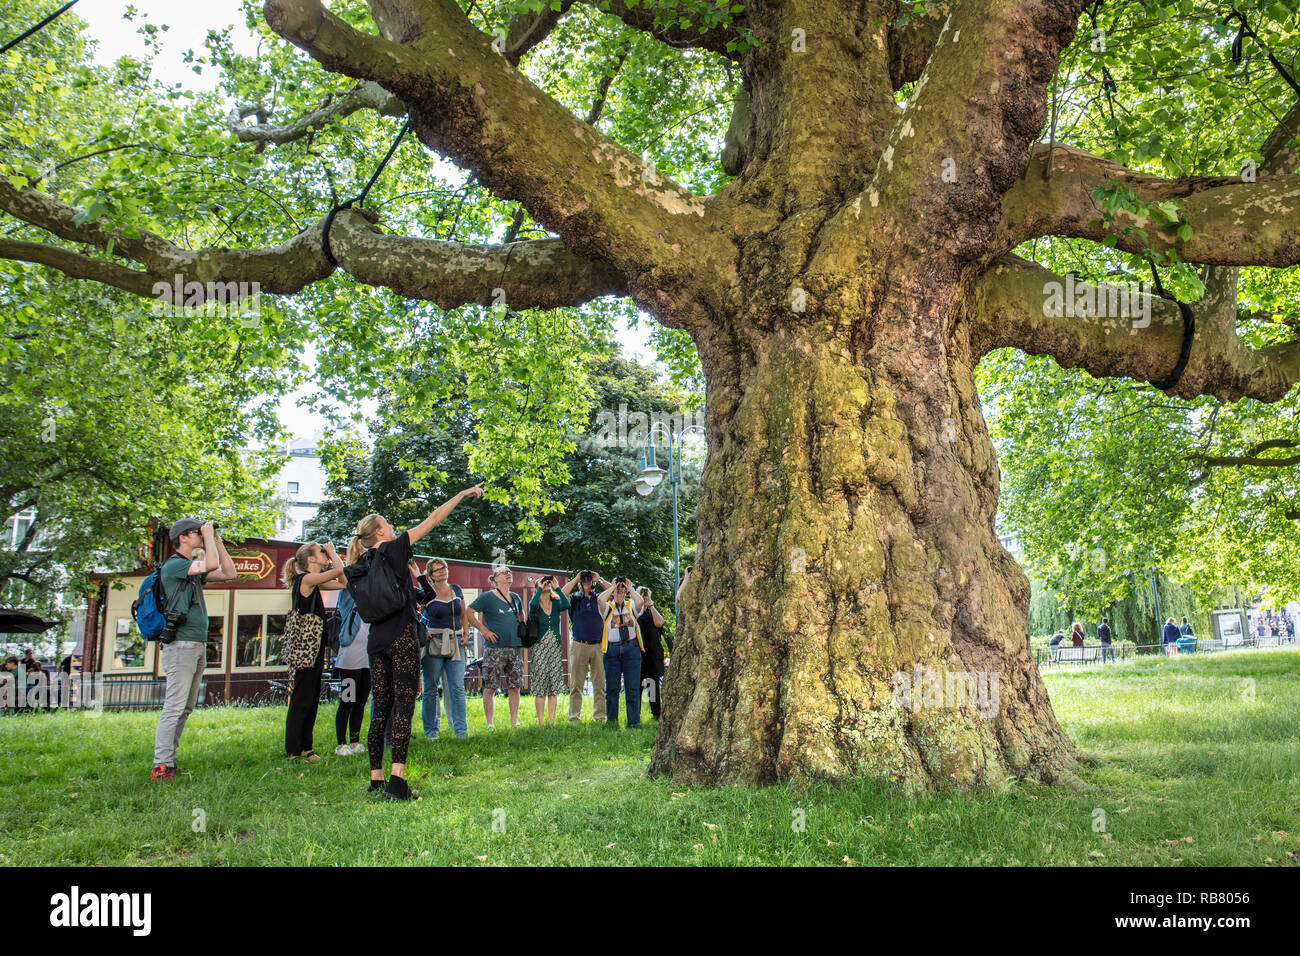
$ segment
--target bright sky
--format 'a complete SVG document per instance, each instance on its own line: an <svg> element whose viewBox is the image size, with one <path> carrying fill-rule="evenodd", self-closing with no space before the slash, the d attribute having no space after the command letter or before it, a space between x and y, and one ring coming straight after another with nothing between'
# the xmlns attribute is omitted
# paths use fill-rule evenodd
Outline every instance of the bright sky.
<svg viewBox="0 0 1300 956"><path fill-rule="evenodd" d="M198 76L182 61L186 51L204 52L203 42L209 30L219 30L234 24L232 36L236 51L250 55L256 52L256 40L247 30L240 0L206 0L201 4L178 5L174 0L129 0L138 13L132 22L121 17L128 5L127 0L81 0L66 16L79 16L89 24L91 35L97 39L96 61L107 66L123 55L143 56L148 49L138 31L145 22L167 26L159 55L154 62L154 76L168 85L179 83L186 89L215 89L216 75L211 69ZM292 431L295 439L310 439L326 427L324 418L309 407L297 404L310 390L305 388L280 402L280 417ZM618 341L625 343L624 354L646 363L654 361L648 342L648 325L643 322L638 328L621 330Z"/></svg>

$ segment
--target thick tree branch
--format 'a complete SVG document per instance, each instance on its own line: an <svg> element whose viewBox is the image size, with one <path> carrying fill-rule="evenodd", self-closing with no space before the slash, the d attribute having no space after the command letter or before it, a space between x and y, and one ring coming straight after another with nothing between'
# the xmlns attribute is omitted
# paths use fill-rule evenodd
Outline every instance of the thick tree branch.
<svg viewBox="0 0 1300 956"><path fill-rule="evenodd" d="M626 294L627 280L609 265L575 257L557 238L486 246L384 235L372 225L365 210L345 209L336 214L331 230L331 247L341 267L360 282L386 286L405 296L433 301L447 309L471 303L501 302L501 292L512 309L577 305L608 294ZM174 288L177 273L187 282L209 283L258 282L262 293L293 293L333 272L321 249L323 221L272 249L182 249L148 232L117 245L122 232L101 223L74 223L77 210L27 187L19 192L0 179L0 208L66 239L97 246L141 263L141 272L64 248L34 242L0 239L0 257L51 266L75 278L98 281L143 297L158 297L157 282Z"/></svg>
<svg viewBox="0 0 1300 956"><path fill-rule="evenodd" d="M1046 119L1046 91L1062 51L1073 38L1085 0L968 0L954 5L907 107L895 122L871 179L837 214L823 231L813 270L828 273L854 271L874 248L902 250L954 265L985 258L999 200L1013 186Z"/></svg>
<svg viewBox="0 0 1300 956"><path fill-rule="evenodd" d="M1264 162L1259 171L1262 175L1285 175L1298 173L1297 166L1300 161L1293 143L1300 134L1300 100L1297 100L1262 145L1261 152ZM1238 269L1228 267L1207 266L1205 280L1206 292L1205 299L1215 301L1220 309L1231 310L1231 320L1235 328L1237 308Z"/></svg>
<svg viewBox="0 0 1300 956"><path fill-rule="evenodd" d="M94 259L68 249L29 241L0 239L0 259L14 260L49 266L73 278L89 280L117 288L141 296L150 296L155 279L149 273L130 269L115 263Z"/></svg>
<svg viewBox="0 0 1300 956"><path fill-rule="evenodd" d="M471 171L498 197L522 202L535 220L564 237L571 251L584 258L605 260L622 274L650 276L640 301L658 314L665 302L655 300L665 288L679 292L692 317L700 314L702 297L718 294L700 277L708 250L721 249L729 264L735 248L725 238L732 215L706 218L706 210L729 204L706 200L657 175L635 155L580 121L492 50L492 39L478 31L451 0L395 0L371 6L384 37L361 33L323 7L319 0L266 0L265 19L276 32L307 51L327 69L382 84L410 106L413 128L422 141ZM679 313L677 325L692 321ZM726 269L727 263L713 262L714 269Z"/></svg>
<svg viewBox="0 0 1300 956"><path fill-rule="evenodd" d="M553 308L579 305L605 295L626 295L626 280L611 267L602 262L579 259L567 250L560 239L533 240L495 245L478 245L383 235L359 214L347 209L337 216L331 231L331 245L342 266L359 282L387 287L403 296L431 301L446 309L471 303L508 305L510 309Z"/></svg>
<svg viewBox="0 0 1300 956"><path fill-rule="evenodd" d="M673 3L665 18L668 24L656 26L659 3L644 0L634 5L621 0L580 0L587 5L616 17L632 28L648 34L670 46L708 50L728 59L738 59L737 53L727 50L727 43L739 38L737 27L744 23L745 12L740 14L728 24L710 28L702 34L696 25L681 26Z"/></svg>
<svg viewBox="0 0 1300 956"><path fill-rule="evenodd" d="M341 119L363 109L373 109L383 115L400 116L406 113L405 105L397 98L375 83L367 81L358 84L341 98L290 123L282 125L267 125L264 108L256 104L239 105L231 109L228 119L229 130L241 141L264 145L268 143L278 145L302 138L336 120ZM254 126L245 125L244 118L255 114L260 122Z"/></svg>
<svg viewBox="0 0 1300 956"><path fill-rule="evenodd" d="M1158 253L1174 250L1182 261L1207 264L1287 266L1300 263L1300 175L1260 177L1256 182L1245 182L1239 177L1191 177L1175 180L1139 173L1112 161L1059 144L1055 147L1051 177L1045 177L1048 146L1036 146L1026 174L1002 200L1002 220L994 239L995 249L1008 250L1036 236L1062 236L1102 241L1107 234L1117 235L1117 248L1138 254L1149 248ZM1173 230L1161 229L1150 215L1137 216L1120 209L1111 224L1102 223L1102 211L1091 191L1111 180L1130 188L1137 198L1151 203L1177 199L1183 206L1183 219L1195 232L1189 240L1180 241ZM1144 234L1125 228L1140 228Z"/></svg>
<svg viewBox="0 0 1300 956"><path fill-rule="evenodd" d="M1282 468L1300 465L1300 454L1286 457L1260 457L1262 452L1272 449L1291 449L1300 447L1300 442L1287 439L1272 439L1259 443L1239 456L1218 456L1198 453L1189 456L1205 467L1240 467L1245 466Z"/></svg>
<svg viewBox="0 0 1300 956"><path fill-rule="evenodd" d="M1176 304L1150 295L1131 300L1120 295L1092 298L1095 288L1107 292L1114 287L1075 284L1033 263L1007 255L996 262L979 280L973 299L972 349L978 357L997 347L1016 347L1030 354L1051 354L1063 368L1081 367L1095 376L1122 376L1144 381L1161 381L1177 363L1184 329ZM1263 401L1278 401L1300 378L1300 340L1254 350L1239 341L1233 329L1218 323L1198 324L1189 363L1174 392L1186 399L1204 393L1230 402L1246 396Z"/></svg>
<svg viewBox="0 0 1300 956"><path fill-rule="evenodd" d="M1261 153L1265 161L1259 172L1265 175L1292 175L1300 173L1300 99L1298 99L1278 124L1262 146Z"/></svg>
<svg viewBox="0 0 1300 956"><path fill-rule="evenodd" d="M137 262L157 281L171 281L176 274L197 282L257 281L262 292L273 294L292 294L333 271L320 249L320 223L275 247L264 249L232 249L218 246L195 250L180 248L163 237L143 229L132 236L106 222L77 222L81 211L28 186L15 190L7 180L0 179L0 209L20 220L66 240L90 245ZM73 277L120 280L107 283L141 295L129 270L117 271L90 265L93 261L83 255L71 260L59 253L18 248L12 257L60 268L67 264ZM81 275L98 269L99 275Z"/></svg>
<svg viewBox="0 0 1300 956"><path fill-rule="evenodd" d="M524 55L546 39L562 17L572 5L573 0L563 0L559 10L553 10L548 2L540 10L522 13L513 18L508 27L507 34L505 56L512 64L517 66Z"/></svg>

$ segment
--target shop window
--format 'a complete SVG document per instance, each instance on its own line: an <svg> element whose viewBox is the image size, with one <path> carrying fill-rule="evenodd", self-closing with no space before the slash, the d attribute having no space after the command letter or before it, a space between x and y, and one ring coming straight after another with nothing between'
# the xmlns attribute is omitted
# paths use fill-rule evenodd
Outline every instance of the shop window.
<svg viewBox="0 0 1300 956"><path fill-rule="evenodd" d="M236 627L236 654L235 667L252 667L261 666L262 662L264 634L264 615L258 614L248 615L242 614L237 616Z"/></svg>
<svg viewBox="0 0 1300 956"><path fill-rule="evenodd" d="M207 659L206 668L221 668L223 661L224 625L224 616L210 616L206 646Z"/></svg>
<svg viewBox="0 0 1300 956"><path fill-rule="evenodd" d="M117 619L115 631L113 659L111 665L112 669L143 668L145 663L145 641L133 619Z"/></svg>
<svg viewBox="0 0 1300 956"><path fill-rule="evenodd" d="M236 633L236 667L256 668L265 666L270 667L279 665L282 647L286 614L241 614L237 616Z"/></svg>
<svg viewBox="0 0 1300 956"><path fill-rule="evenodd" d="M267 614L266 637L266 655L265 662L266 666L277 666L282 664L281 656L287 614Z"/></svg>

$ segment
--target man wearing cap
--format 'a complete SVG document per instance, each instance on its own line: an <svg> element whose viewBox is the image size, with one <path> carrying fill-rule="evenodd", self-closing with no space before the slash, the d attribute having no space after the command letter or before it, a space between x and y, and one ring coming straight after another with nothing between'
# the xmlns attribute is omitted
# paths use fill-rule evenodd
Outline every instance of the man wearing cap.
<svg viewBox="0 0 1300 956"><path fill-rule="evenodd" d="M176 551L162 566L159 572L164 602L163 610L186 615L185 623L177 628L175 640L168 644L160 644L162 665L166 681L165 698L155 737L155 749L151 779L169 779L175 776L177 748L187 719L195 707L206 661L208 619L202 586L209 581L233 580L237 575L233 562L210 522L201 522L193 518L183 518L170 527L170 540ZM196 560L194 555L201 547L203 556Z"/></svg>

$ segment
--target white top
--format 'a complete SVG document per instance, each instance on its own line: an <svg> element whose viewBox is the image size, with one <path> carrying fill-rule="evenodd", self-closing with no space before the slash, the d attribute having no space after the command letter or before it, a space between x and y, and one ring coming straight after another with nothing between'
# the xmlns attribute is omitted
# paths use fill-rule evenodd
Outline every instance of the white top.
<svg viewBox="0 0 1300 956"><path fill-rule="evenodd" d="M356 636L352 643L341 649L338 661L338 668L348 670L369 669L368 650L368 637L370 624L361 620Z"/></svg>

